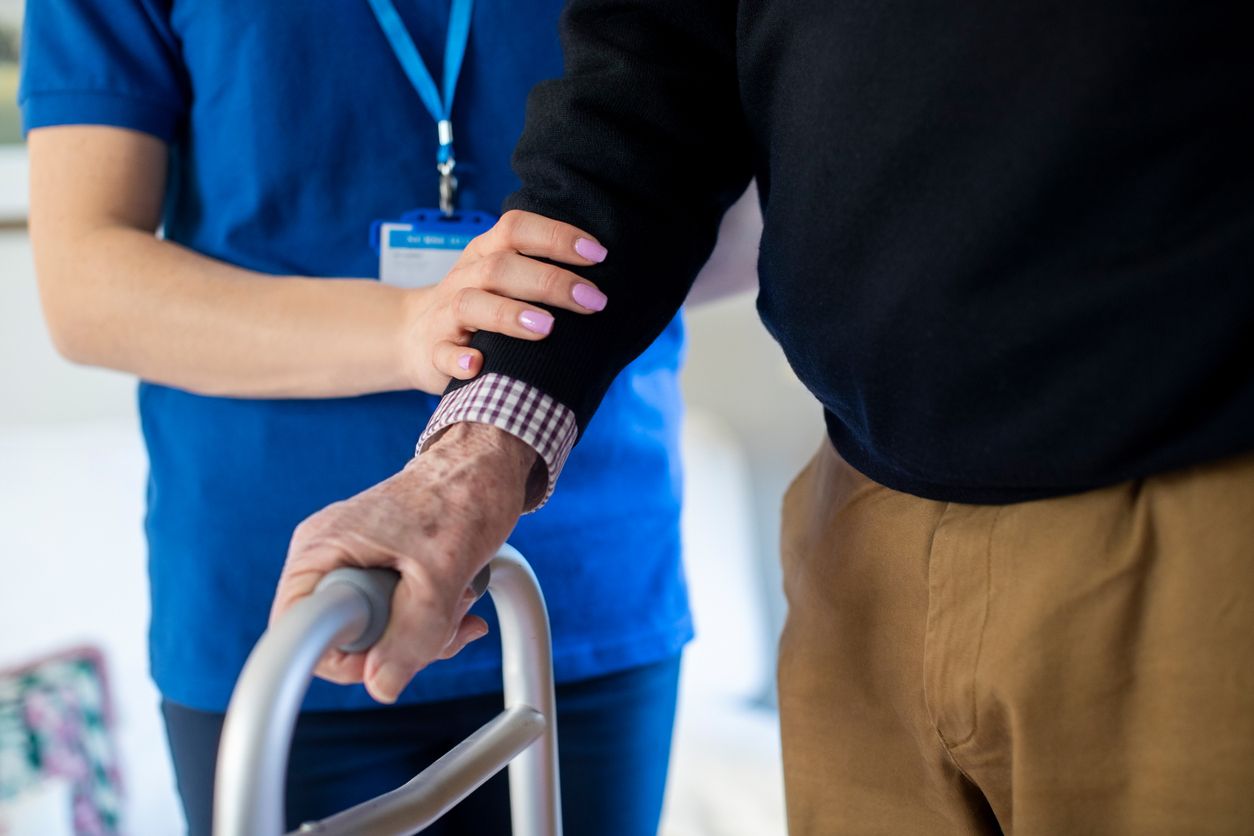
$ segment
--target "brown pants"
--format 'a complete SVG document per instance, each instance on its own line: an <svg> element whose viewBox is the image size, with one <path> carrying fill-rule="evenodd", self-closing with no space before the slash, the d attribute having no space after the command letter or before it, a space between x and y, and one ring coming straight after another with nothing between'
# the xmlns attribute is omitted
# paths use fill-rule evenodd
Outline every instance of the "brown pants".
<svg viewBox="0 0 1254 836"><path fill-rule="evenodd" d="M781 644L779 685L790 832L796 836L855 833L900 834L1254 834L1254 455L1063 498L1000 506L968 506L926 500L887 489L856 473L826 444L788 491L784 516L784 579L790 609Z"/></svg>

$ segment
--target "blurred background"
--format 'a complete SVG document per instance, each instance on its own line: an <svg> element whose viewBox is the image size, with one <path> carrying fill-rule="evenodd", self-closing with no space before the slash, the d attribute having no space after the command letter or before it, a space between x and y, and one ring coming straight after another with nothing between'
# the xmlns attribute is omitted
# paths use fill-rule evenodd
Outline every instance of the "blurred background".
<svg viewBox="0 0 1254 836"><path fill-rule="evenodd" d="M145 465L134 406L134 381L123 375L71 366L55 354L43 328L25 223L26 169L15 102L21 9L20 0L0 0L0 544L0 835L40 836L82 833L177 834L182 824L146 658L147 593L141 524ZM822 438L821 415L757 320L752 289L761 221L751 194L730 212L702 284L743 289L721 300L689 306L690 349L684 379L689 408L685 429L685 551L699 637L687 654L663 834L670 836L770 836L783 833L783 803L772 683L775 641L784 616L777 567L778 510L784 488Z"/></svg>

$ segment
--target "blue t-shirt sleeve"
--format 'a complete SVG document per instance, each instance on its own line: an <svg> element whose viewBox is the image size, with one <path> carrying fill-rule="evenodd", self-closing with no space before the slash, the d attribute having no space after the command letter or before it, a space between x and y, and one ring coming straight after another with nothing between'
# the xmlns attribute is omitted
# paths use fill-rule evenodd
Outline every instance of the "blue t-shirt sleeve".
<svg viewBox="0 0 1254 836"><path fill-rule="evenodd" d="M169 0L33 0L28 3L23 28L21 56L21 77L18 100L22 113L24 132L47 126L73 124L109 125L142 131L171 142L185 117L190 97L178 41L170 22Z"/></svg>

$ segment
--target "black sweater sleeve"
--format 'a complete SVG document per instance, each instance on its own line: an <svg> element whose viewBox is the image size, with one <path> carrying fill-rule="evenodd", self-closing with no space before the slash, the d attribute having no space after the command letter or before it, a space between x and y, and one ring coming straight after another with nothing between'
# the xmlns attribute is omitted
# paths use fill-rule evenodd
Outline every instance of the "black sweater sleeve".
<svg viewBox="0 0 1254 836"><path fill-rule="evenodd" d="M727 0L574 0L563 15L561 29L565 58L565 77L538 85L529 97L525 129L512 161L523 187L505 201L505 209L527 210L576 225L598 238L610 251L604 263L579 271L610 297L604 312L581 316L556 309L554 331L544 341L528 342L481 331L471 343L485 354L484 373L500 373L531 384L574 410L581 433L616 374L650 345L672 319L713 246L722 214L749 183L751 162L739 100L735 59L736 2Z"/></svg>

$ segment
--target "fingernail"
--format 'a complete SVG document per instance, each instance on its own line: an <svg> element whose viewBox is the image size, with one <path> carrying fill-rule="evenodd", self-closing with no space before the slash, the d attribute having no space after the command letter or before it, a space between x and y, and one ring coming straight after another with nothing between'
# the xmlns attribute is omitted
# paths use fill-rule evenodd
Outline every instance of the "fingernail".
<svg viewBox="0 0 1254 836"><path fill-rule="evenodd" d="M457 364L460 368L467 371L470 369L472 361L472 355L468 354L463 354L458 358Z"/></svg>
<svg viewBox="0 0 1254 836"><path fill-rule="evenodd" d="M536 311L525 311L519 315L519 320L523 327L532 332L543 335L547 335L551 331L554 321L552 316L548 314Z"/></svg>
<svg viewBox="0 0 1254 836"><path fill-rule="evenodd" d="M607 301L606 295L591 285L583 284L577 284L573 287L572 294L575 301L584 308L593 311L602 311L606 305Z"/></svg>
<svg viewBox="0 0 1254 836"><path fill-rule="evenodd" d="M403 674L399 666L392 663L384 663L375 674L373 679L374 683L373 694L378 701L390 704L394 702L403 688L405 683Z"/></svg>
<svg viewBox="0 0 1254 836"><path fill-rule="evenodd" d="M584 258L597 263L602 263L608 254L606 248L599 243L591 239L581 237L576 240L574 247L577 253Z"/></svg>

